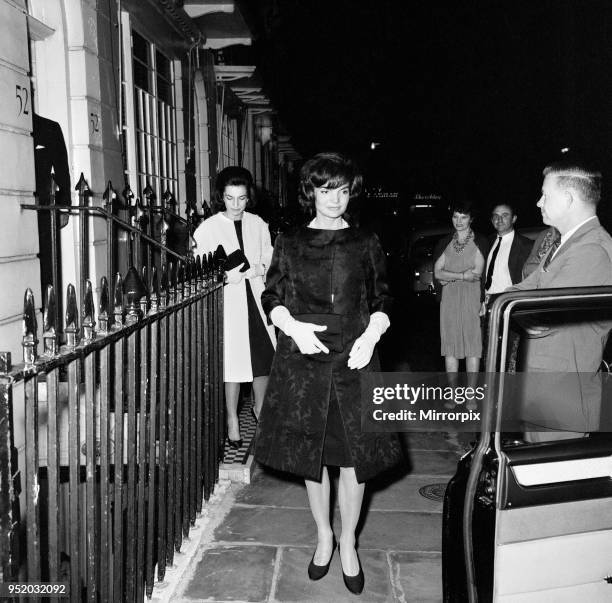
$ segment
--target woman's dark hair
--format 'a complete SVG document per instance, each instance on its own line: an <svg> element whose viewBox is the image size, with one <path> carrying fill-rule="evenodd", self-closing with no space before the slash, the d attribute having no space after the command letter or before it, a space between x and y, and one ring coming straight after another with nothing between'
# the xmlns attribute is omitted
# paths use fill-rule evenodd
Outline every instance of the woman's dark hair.
<svg viewBox="0 0 612 603"><path fill-rule="evenodd" d="M307 208L314 207L315 198L314 189L325 186L334 189L348 184L351 200L361 194L362 184L362 176L354 162L340 153L330 152L317 154L303 165L300 172L300 203Z"/></svg>
<svg viewBox="0 0 612 603"><path fill-rule="evenodd" d="M246 207L251 209L256 203L256 191L251 173L245 168L237 166L230 166L225 168L217 175L215 183L215 193L213 203L213 213L225 210L225 204L223 198L226 186L245 186L247 191L248 199Z"/></svg>
<svg viewBox="0 0 612 603"><path fill-rule="evenodd" d="M449 206L449 213L451 218L455 212L470 216L473 219L476 215L476 211L474 203L470 200L464 199L458 199L452 202Z"/></svg>

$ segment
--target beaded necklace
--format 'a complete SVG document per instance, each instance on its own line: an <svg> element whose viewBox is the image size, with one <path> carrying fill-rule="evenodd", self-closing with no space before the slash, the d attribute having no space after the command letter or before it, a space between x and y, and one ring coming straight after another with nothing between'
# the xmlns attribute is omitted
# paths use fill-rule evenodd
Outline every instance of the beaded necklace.
<svg viewBox="0 0 612 603"><path fill-rule="evenodd" d="M455 231L452 242L453 248L457 254L461 254L464 250L470 241L474 238L474 232L470 229L463 242L459 242L458 237L458 233Z"/></svg>

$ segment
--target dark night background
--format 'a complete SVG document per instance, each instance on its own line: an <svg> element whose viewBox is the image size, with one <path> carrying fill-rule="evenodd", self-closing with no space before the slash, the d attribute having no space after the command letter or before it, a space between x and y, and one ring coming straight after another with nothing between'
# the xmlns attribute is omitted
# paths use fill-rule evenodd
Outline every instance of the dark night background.
<svg viewBox="0 0 612 603"><path fill-rule="evenodd" d="M367 183L406 194L437 192L446 199L467 194L486 206L495 200L509 199L520 208L522 225L541 223L535 206L541 182L541 170L564 146L599 160L605 173L609 158L612 129L612 1L566 0L447 2L383 0L368 3L344 0L244 0L243 5L258 34L252 50L266 89L297 149L305 158L322 150L343 150L357 159L367 175ZM371 141L382 143L374 152L369 149Z"/></svg>

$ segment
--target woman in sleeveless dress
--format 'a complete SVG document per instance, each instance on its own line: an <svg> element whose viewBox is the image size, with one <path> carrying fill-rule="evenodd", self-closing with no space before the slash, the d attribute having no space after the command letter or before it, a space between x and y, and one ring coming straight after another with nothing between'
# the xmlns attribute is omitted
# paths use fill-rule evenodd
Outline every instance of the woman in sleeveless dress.
<svg viewBox="0 0 612 603"><path fill-rule="evenodd" d="M466 358L466 369L468 373L478 372L482 353L482 338L479 314L481 299L481 288L480 279L484 268L487 251L486 240L472 230L473 211L470 203L455 204L451 209L452 223L454 230L451 236L441 241L434 266L434 276L442 286L440 317L441 354L445 357L445 365L447 373L457 373L460 359Z"/></svg>

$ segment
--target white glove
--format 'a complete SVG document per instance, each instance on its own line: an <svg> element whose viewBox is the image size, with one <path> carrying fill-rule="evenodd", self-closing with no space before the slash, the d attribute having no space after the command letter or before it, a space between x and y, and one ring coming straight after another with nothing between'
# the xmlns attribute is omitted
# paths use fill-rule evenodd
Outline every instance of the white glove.
<svg viewBox="0 0 612 603"><path fill-rule="evenodd" d="M299 351L303 354L329 353L329 349L316 337L315 332L323 331L327 329L327 325L319 325L298 321L293 318L286 307L282 306L276 306L270 313L270 318L273 324L276 326L288 336L292 338L298 347Z"/></svg>
<svg viewBox="0 0 612 603"><path fill-rule="evenodd" d="M390 323L386 314L382 312L376 312L371 315L369 325L361 336L355 341L349 354L347 365L350 369L361 369L368 365L372 357L375 346L381 336L387 329Z"/></svg>
<svg viewBox="0 0 612 603"><path fill-rule="evenodd" d="M255 264L250 267L245 273L246 278L250 279L252 278L265 276L266 272L266 268L264 264Z"/></svg>
<svg viewBox="0 0 612 603"><path fill-rule="evenodd" d="M225 282L231 284L237 284L241 282L245 275L245 273L241 273L240 270L244 265L244 262L242 264L230 270L225 272Z"/></svg>

